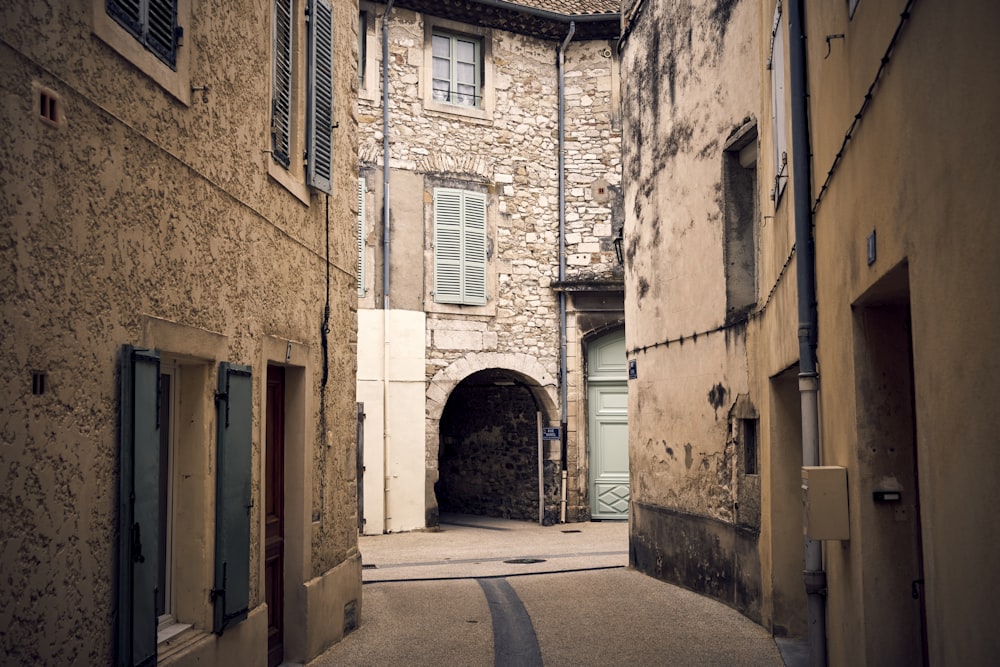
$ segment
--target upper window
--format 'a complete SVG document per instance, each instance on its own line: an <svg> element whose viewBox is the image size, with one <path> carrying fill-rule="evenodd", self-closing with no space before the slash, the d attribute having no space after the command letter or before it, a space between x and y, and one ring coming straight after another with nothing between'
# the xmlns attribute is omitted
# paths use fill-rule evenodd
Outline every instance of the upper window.
<svg viewBox="0 0 1000 667"><path fill-rule="evenodd" d="M758 214L757 199L757 126L751 123L746 125L727 142L723 155L723 188L722 209L724 224L723 230L726 294L726 322L745 319L756 305L757 297L756 285L757 227Z"/></svg>
<svg viewBox="0 0 1000 667"><path fill-rule="evenodd" d="M434 31L432 38L433 72L432 84L434 100L464 106L481 107L482 69L481 43L479 39L450 34L440 31Z"/></svg>
<svg viewBox="0 0 1000 667"><path fill-rule="evenodd" d="M178 39L182 31L177 26L177 0L107 0L106 10L109 15L137 39L147 49L172 68L176 69Z"/></svg>
<svg viewBox="0 0 1000 667"><path fill-rule="evenodd" d="M271 130L273 160L300 179L304 175L307 184L327 193L331 192L333 111L332 8L328 0L274 0L274 13ZM302 93L305 98L305 136L303 142L297 116L302 113ZM301 52L303 42L306 48L307 66L304 71L295 55ZM297 17L306 15L311 18L304 27ZM303 5L309 6L305 12L296 11ZM285 181L272 170L277 179Z"/></svg>
<svg viewBox="0 0 1000 667"><path fill-rule="evenodd" d="M425 15L423 61L419 87L424 110L488 123L492 121L495 101L492 47L492 31L486 28ZM394 49L397 43L390 43Z"/></svg>
<svg viewBox="0 0 1000 667"><path fill-rule="evenodd" d="M772 140L774 152L774 178L771 197L777 207L788 179L788 156L787 115L785 89L786 64L785 55L785 38L781 23L782 6L779 1L776 7L772 30L771 53L769 63L771 83L773 133Z"/></svg>
<svg viewBox="0 0 1000 667"><path fill-rule="evenodd" d="M190 24L191 0L90 0L94 34L135 67L184 104L190 106L192 93L190 80L191 40L185 30Z"/></svg>
<svg viewBox="0 0 1000 667"><path fill-rule="evenodd" d="M368 16L366 11L359 12L358 36L358 80L359 89L365 89L365 81L367 54L367 46L366 44Z"/></svg>
<svg viewBox="0 0 1000 667"><path fill-rule="evenodd" d="M486 305L486 274L487 252L486 217L487 202L485 194L476 192L446 188L435 188L433 197L434 215L434 301L438 303L473 305Z"/></svg>

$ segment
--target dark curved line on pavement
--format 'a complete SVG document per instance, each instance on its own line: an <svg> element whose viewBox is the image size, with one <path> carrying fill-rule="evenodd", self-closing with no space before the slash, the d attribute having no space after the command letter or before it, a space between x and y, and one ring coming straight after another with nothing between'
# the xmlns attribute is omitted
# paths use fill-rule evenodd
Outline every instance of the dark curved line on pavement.
<svg viewBox="0 0 1000 667"><path fill-rule="evenodd" d="M553 560L563 558L601 557L608 556L628 556L628 550L617 550L615 551L563 553L555 554L518 554L514 556L506 556L478 558L455 559L432 561L424 561L382 564L372 563L365 563L375 569L384 570L394 568L417 567L502 562L513 558L533 558L545 560Z"/></svg>
<svg viewBox="0 0 1000 667"><path fill-rule="evenodd" d="M543 663L536 635L530 618L523 604L510 584L505 578L497 579L481 579L477 582L483 590L491 611L494 643L494 667L542 667Z"/></svg>
<svg viewBox="0 0 1000 667"><path fill-rule="evenodd" d="M472 580L476 581L502 579L517 577L524 577L540 575L572 573L619 569L627 569L626 565L613 565L609 566L597 566L593 567L558 570L551 570L531 572L473 576L475 575L407 578L368 580L362 581L363 585L391 583L426 582L443 581L455 581Z"/></svg>

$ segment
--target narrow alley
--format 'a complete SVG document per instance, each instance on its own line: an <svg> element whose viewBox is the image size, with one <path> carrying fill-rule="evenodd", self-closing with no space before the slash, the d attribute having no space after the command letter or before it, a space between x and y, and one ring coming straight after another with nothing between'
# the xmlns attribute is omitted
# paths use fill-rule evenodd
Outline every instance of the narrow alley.
<svg viewBox="0 0 1000 667"><path fill-rule="evenodd" d="M365 537L359 540L365 569L360 627L308 665L315 667L354 665L633 665L783 665L779 649L766 631L727 606L629 569L627 522L590 522L543 527L533 523L460 515L444 515L439 530Z"/></svg>

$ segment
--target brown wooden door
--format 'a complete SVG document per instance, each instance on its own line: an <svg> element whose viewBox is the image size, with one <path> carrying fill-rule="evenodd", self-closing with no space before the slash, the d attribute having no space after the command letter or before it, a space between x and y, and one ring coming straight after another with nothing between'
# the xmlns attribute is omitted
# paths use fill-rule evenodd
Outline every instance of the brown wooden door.
<svg viewBox="0 0 1000 667"><path fill-rule="evenodd" d="M269 365L267 377L265 461L264 495L265 499L265 597L268 608L268 667L274 667L281 664L284 658L283 641L283 579L284 487L284 403L285 383L284 368Z"/></svg>

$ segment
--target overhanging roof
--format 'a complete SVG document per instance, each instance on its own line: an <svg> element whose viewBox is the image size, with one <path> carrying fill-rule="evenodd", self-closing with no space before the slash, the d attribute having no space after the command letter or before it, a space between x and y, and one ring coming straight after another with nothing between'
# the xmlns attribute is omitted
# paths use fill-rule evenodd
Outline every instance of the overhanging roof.
<svg viewBox="0 0 1000 667"><path fill-rule="evenodd" d="M567 34L570 22L575 24L574 40L613 39L620 35L620 19L617 0L397 0L393 6L483 27L499 29L549 40L563 40ZM386 5L388 0L375 0L380 4Z"/></svg>

